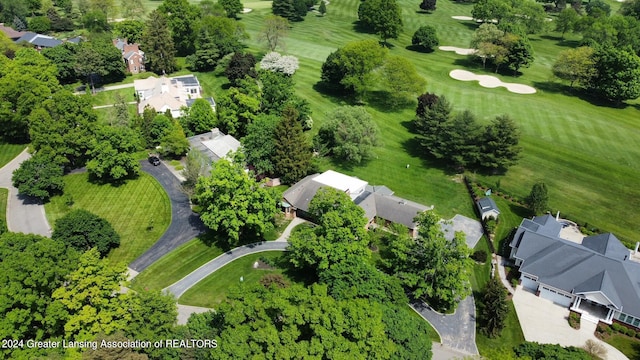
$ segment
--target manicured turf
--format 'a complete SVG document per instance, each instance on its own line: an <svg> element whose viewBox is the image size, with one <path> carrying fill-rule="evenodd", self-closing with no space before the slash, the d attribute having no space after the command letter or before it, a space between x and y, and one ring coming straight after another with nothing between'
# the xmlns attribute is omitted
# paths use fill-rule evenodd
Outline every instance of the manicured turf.
<svg viewBox="0 0 640 360"><path fill-rule="evenodd" d="M604 341L613 346L620 351L631 360L640 360L640 342L638 339L630 337L625 335L616 334L607 337Z"/></svg>
<svg viewBox="0 0 640 360"><path fill-rule="evenodd" d="M248 255L233 261L207 277L198 283L182 295L178 300L180 304L213 308L225 299L228 289L232 286L241 284L240 278L243 277L242 284L247 286L257 284L262 277L268 274L281 274L286 277L283 273L283 270L277 268L272 270L262 269L254 269L253 265L258 259L263 258L275 260L282 256L282 251L270 251Z"/></svg>
<svg viewBox="0 0 640 360"><path fill-rule="evenodd" d="M505 328L502 330L501 335L495 338L489 338L478 331L476 333L476 344L481 355L487 352L487 350L499 348L507 348L511 349L520 344L525 342L524 336L520 327L519 321L512 301L510 299L507 303L508 307L508 314L505 323Z"/></svg>
<svg viewBox="0 0 640 360"><path fill-rule="evenodd" d="M158 260L138 275L132 282L131 287L135 290L161 290L181 279L204 264L222 254L223 250L214 245L210 245L208 241L203 241L204 237L194 239L181 246Z"/></svg>
<svg viewBox="0 0 640 360"><path fill-rule="evenodd" d="M117 98L118 94L126 102L131 102L135 101L134 94L134 88L132 87L130 88L118 89L112 90L102 91L95 94L91 95L91 101L94 106L116 104L118 100Z"/></svg>
<svg viewBox="0 0 640 360"><path fill-rule="evenodd" d="M0 188L0 229L7 229L6 215L6 211L8 199L8 189L4 188Z"/></svg>
<svg viewBox="0 0 640 360"><path fill-rule="evenodd" d="M0 168L1 168L8 163L23 151L27 146L23 144L11 144L0 142Z"/></svg>
<svg viewBox="0 0 640 360"><path fill-rule="evenodd" d="M127 264L142 254L162 235L167 228L171 220L171 206L168 196L159 183L149 175L143 172L137 179L129 180L124 184L119 186L91 184L86 173L65 176L65 195L52 198L45 206L46 215L50 224L55 224L56 220L72 209L81 208L92 212L108 220L121 237L121 246L110 253L108 257L116 263L121 262ZM74 203L71 208L65 204L65 196L72 196ZM147 228L152 224L152 230Z"/></svg>

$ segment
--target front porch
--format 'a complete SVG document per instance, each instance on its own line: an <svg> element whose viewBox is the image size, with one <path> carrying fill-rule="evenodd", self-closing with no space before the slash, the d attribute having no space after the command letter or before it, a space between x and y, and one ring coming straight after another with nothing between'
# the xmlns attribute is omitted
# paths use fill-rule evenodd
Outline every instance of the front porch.
<svg viewBox="0 0 640 360"><path fill-rule="evenodd" d="M597 303L590 300L584 299L577 295L570 309L571 310L581 314L581 318L583 319L597 324L600 321L607 324L611 325L615 311L615 310L603 305Z"/></svg>

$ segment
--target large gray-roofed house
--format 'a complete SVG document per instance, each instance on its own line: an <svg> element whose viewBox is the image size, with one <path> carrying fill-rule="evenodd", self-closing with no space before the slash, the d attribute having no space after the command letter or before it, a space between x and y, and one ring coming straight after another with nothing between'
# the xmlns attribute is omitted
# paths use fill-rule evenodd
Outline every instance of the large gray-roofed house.
<svg viewBox="0 0 640 360"><path fill-rule="evenodd" d="M63 43L61 40L58 40L50 36L39 34L32 32L27 32L15 41L15 43L27 42L35 46L39 49L46 48L51 48L59 45Z"/></svg>
<svg viewBox="0 0 640 360"><path fill-rule="evenodd" d="M413 220L418 214L431 208L393 195L392 191L387 186L372 186L359 179L329 170L325 173L309 175L292 186L283 193L283 203L287 204L286 211L290 214L308 218L309 204L318 190L322 187L328 187L347 192L355 203L363 209L370 225L376 217L383 219L388 223L397 223L405 225L409 230L412 236L416 235L417 225Z"/></svg>
<svg viewBox="0 0 640 360"><path fill-rule="evenodd" d="M640 264L630 260L630 251L624 247L616 237L610 234L603 234L586 237L581 244L560 238L558 229L563 226L552 217L548 216L531 219L524 219L511 242L511 257L519 268L523 287L534 291L543 297L581 313L585 319L610 323L617 321L639 328L640 324Z"/></svg>
<svg viewBox="0 0 640 360"><path fill-rule="evenodd" d="M209 132L196 135L188 138L191 148L200 151L210 162L216 162L222 158L227 157L229 153L237 151L241 145L239 141L230 135L226 135L217 128L214 128Z"/></svg>

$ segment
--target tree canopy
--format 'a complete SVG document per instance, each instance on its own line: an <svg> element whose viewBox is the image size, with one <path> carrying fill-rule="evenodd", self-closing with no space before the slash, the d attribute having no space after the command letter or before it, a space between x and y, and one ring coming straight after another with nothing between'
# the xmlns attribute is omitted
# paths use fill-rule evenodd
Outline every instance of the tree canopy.
<svg viewBox="0 0 640 360"><path fill-rule="evenodd" d="M422 26L416 30L412 37L412 45L416 46L425 51L432 51L435 47L439 45L439 41L437 36L436 29L432 26L426 25Z"/></svg>
<svg viewBox="0 0 640 360"><path fill-rule="evenodd" d="M171 31L171 35L178 55L184 56L193 53L195 49L194 45L197 39L196 24L200 15L200 10L197 6L193 5L186 0L163 0L162 4L157 8L158 13L163 15Z"/></svg>
<svg viewBox="0 0 640 360"><path fill-rule="evenodd" d="M84 209L75 209L64 216L56 220L52 239L62 241L80 252L83 252L95 247L99 253L101 257L106 256L112 248L117 248L120 244L120 237L107 220Z"/></svg>
<svg viewBox="0 0 640 360"><path fill-rule="evenodd" d="M225 159L221 159L214 164L210 176L199 178L195 189L193 200L202 207L201 218L206 226L213 230L225 235L228 239L230 245L237 245L241 241L248 239L254 241L261 238L266 232L273 228L273 221L276 210L276 200L273 194L252 178L245 172L243 164L236 159L233 163Z"/></svg>
<svg viewBox="0 0 640 360"><path fill-rule="evenodd" d="M140 169L140 165L134 154L140 147L140 140L138 134L129 128L121 127L102 126L97 131L96 136L93 140L88 155L92 158L87 163L87 170L90 176L101 181L110 182L120 182L128 178L136 177L139 173Z"/></svg>
<svg viewBox="0 0 640 360"><path fill-rule="evenodd" d="M289 184L293 184L307 175L312 166L312 156L311 147L307 138L303 132L302 127L298 119L299 115L297 111L292 106L287 106L283 112L282 118L276 127L275 132L275 151L274 170L276 174L280 175L283 182Z"/></svg>
<svg viewBox="0 0 640 360"><path fill-rule="evenodd" d="M14 171L12 177L12 185L17 188L20 194L33 197L43 201L47 200L54 195L62 193L64 189L63 168L60 164L55 163L52 159L43 155L37 155L22 162L19 168Z"/></svg>
<svg viewBox="0 0 640 360"><path fill-rule="evenodd" d="M533 214L539 215L546 211L548 206L548 192L546 184L543 182L538 182L532 186L530 193L526 199L527 206L535 213Z"/></svg>
<svg viewBox="0 0 640 360"><path fill-rule="evenodd" d="M369 28L379 36L382 41L386 43L387 39L397 39L401 32L403 27L401 10L396 0L368 0L360 3L358 10L358 17L362 25Z"/></svg>
<svg viewBox="0 0 640 360"><path fill-rule="evenodd" d="M388 50L380 46L376 40L362 40L348 43L329 55L322 66L322 81L329 85L334 87L344 93L354 93L358 95L363 95L372 84L373 80L373 70L383 65Z"/></svg>
<svg viewBox="0 0 640 360"><path fill-rule="evenodd" d="M176 70L177 65L174 57L176 52L173 39L165 15L156 9L149 14L149 18L145 24L145 28L141 36L141 44L143 49L145 49L145 68L157 74L171 73Z"/></svg>
<svg viewBox="0 0 640 360"><path fill-rule="evenodd" d="M610 46L605 46L596 50L594 54L595 62L595 75L592 79L591 86L598 94L612 102L621 102L625 100L637 99L640 95L640 57L633 52L630 48L614 48Z"/></svg>

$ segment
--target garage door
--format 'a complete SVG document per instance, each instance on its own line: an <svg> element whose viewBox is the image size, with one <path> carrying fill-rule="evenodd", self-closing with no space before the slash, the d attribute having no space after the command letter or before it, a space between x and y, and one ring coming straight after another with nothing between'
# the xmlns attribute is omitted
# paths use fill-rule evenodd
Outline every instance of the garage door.
<svg viewBox="0 0 640 360"><path fill-rule="evenodd" d="M538 283L534 280L528 278L524 276L521 277L522 281L522 286L527 289L534 290L534 291L537 290L538 286Z"/></svg>
<svg viewBox="0 0 640 360"><path fill-rule="evenodd" d="M565 295L554 290L541 286L540 289L540 297L547 299L555 303L566 307L570 306L573 300L571 296Z"/></svg>

